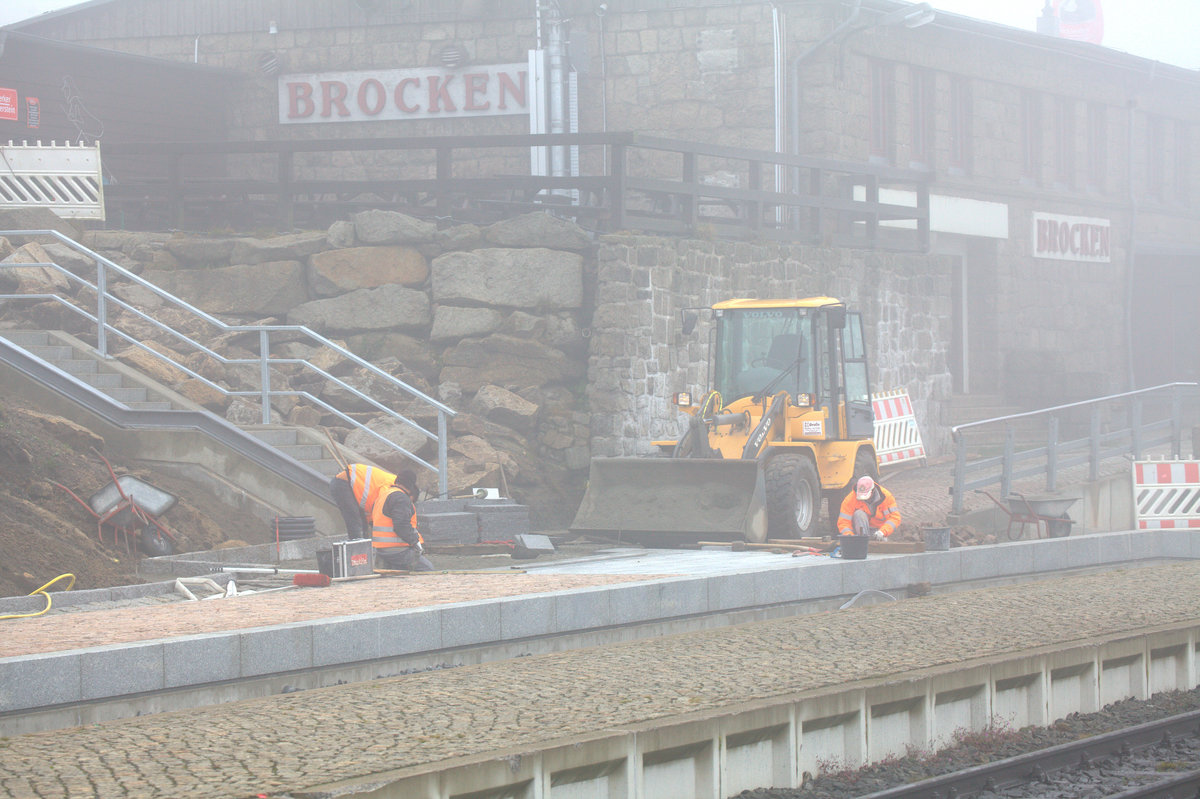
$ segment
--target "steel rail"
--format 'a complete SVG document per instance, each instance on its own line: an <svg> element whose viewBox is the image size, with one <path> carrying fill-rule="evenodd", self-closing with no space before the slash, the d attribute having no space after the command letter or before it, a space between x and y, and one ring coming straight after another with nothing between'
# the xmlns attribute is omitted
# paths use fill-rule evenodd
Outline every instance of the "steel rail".
<svg viewBox="0 0 1200 799"><path fill-rule="evenodd" d="M994 791L1032 780L1043 779L1044 775L1099 758L1113 756L1161 742L1165 737L1200 736L1200 710L1187 713L1099 735L1037 751L865 795L858 799L946 799L958 796L968 796L985 790ZM1132 797L1167 796L1166 793L1129 793L1120 795ZM1139 789L1157 788L1161 783ZM1175 793L1176 799L1182 799L1184 794Z"/></svg>

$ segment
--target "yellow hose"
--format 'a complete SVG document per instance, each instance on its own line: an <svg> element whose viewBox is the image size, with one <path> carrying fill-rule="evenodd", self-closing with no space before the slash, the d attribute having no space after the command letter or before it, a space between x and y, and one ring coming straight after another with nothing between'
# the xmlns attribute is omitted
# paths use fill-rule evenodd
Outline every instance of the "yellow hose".
<svg viewBox="0 0 1200 799"><path fill-rule="evenodd" d="M42 610L35 613L0 615L0 619L9 619L35 617L44 614L51 608L52 602L50 594L46 592L48 588L63 578L70 578L70 582L63 591L70 591L75 582L75 574L69 573L60 575L29 594L30 597L41 593L46 598L46 606Z"/></svg>

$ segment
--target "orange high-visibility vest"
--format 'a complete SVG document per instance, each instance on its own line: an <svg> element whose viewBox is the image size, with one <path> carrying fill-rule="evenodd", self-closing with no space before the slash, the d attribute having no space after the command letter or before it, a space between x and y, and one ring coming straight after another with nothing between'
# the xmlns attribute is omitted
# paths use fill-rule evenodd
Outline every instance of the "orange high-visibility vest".
<svg viewBox="0 0 1200 799"><path fill-rule="evenodd" d="M370 518L379 494L382 489L392 486L396 478L394 474L378 467L355 463L335 476L347 481L365 517Z"/></svg>
<svg viewBox="0 0 1200 799"><path fill-rule="evenodd" d="M412 498L404 489L398 486L388 486L380 492L373 508L371 521L372 525L372 547L379 548L404 547L409 546L395 531L392 519L383 513L383 508L388 497L393 491L399 491ZM423 538L417 528L417 515L414 501L410 524L417 533L418 541L423 544Z"/></svg>

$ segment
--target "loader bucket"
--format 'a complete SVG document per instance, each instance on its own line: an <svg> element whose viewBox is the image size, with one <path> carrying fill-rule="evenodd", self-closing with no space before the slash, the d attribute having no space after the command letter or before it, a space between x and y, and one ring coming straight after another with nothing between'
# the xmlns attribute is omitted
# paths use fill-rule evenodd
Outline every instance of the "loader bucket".
<svg viewBox="0 0 1200 799"><path fill-rule="evenodd" d="M588 486L570 530L574 532L598 534L648 545L675 545L709 540L763 542L767 532L764 480L760 462L751 460L691 459L616 457L592 459Z"/></svg>

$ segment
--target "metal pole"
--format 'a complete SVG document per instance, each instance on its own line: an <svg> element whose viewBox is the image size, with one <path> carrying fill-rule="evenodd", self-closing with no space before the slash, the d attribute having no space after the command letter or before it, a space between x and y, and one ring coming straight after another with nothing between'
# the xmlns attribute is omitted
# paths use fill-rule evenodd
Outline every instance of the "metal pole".
<svg viewBox="0 0 1200 799"><path fill-rule="evenodd" d="M445 411L438 410L438 458L439 498L444 499L448 497L447 433L447 421Z"/></svg>
<svg viewBox="0 0 1200 799"><path fill-rule="evenodd" d="M1014 451L1015 447L1015 432L1012 424L1007 424L1004 448L1001 481L1001 498L1007 497L1011 493L1011 489Z"/></svg>
<svg viewBox="0 0 1200 799"><path fill-rule="evenodd" d="M956 455L954 471L952 511L955 515L961 514L963 507L963 495L965 488L965 471L967 454L965 436L960 433L956 438Z"/></svg>
<svg viewBox="0 0 1200 799"><path fill-rule="evenodd" d="M1051 415L1048 420L1047 459L1047 474L1046 491L1051 492L1056 490L1057 450L1059 431L1059 421L1057 416Z"/></svg>
<svg viewBox="0 0 1200 799"><path fill-rule="evenodd" d="M1089 480L1095 483L1099 478L1100 442L1101 431L1100 410L1098 405L1093 405L1090 412L1089 453Z"/></svg>
<svg viewBox="0 0 1200 799"><path fill-rule="evenodd" d="M260 362L260 369L262 416L262 421L264 425L270 424L270 383L269 360L269 332L264 329L259 332Z"/></svg>
<svg viewBox="0 0 1200 799"><path fill-rule="evenodd" d="M103 262L97 259L95 263L97 268L97 318L98 322L97 337L97 350L102 357L107 357L106 332L107 322L106 315L107 303L106 270Z"/></svg>

